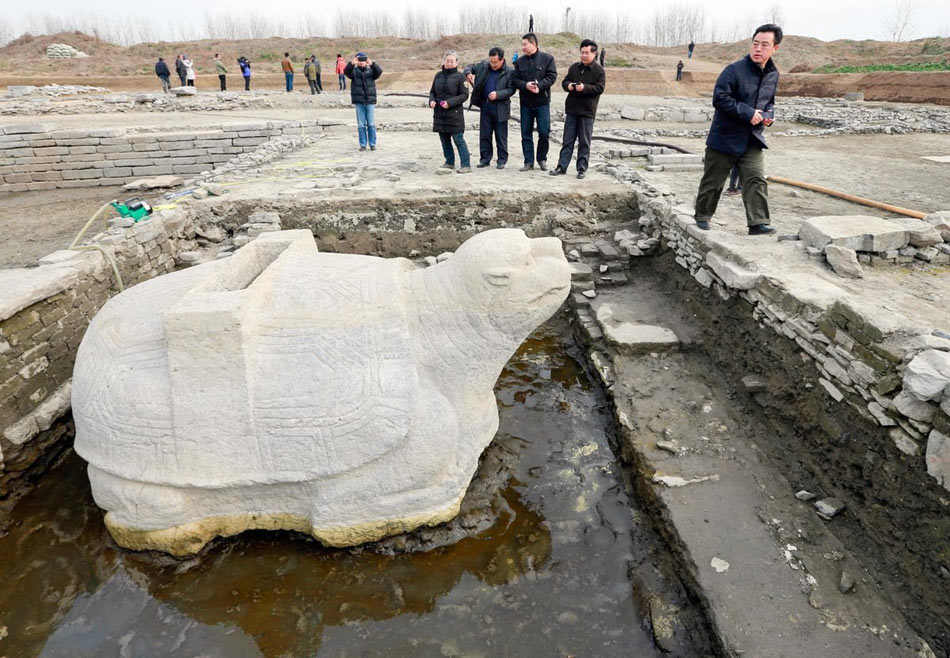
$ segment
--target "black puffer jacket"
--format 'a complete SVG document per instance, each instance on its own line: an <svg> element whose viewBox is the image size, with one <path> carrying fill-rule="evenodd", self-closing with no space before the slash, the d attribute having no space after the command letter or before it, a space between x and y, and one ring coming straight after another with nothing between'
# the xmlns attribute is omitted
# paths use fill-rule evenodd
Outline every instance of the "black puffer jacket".
<svg viewBox="0 0 950 658"><path fill-rule="evenodd" d="M510 119L510 99L514 92L513 81L514 71L505 64L499 69L496 84L496 101L485 100L484 91L489 75L493 72L488 59L481 62L470 65L463 70L465 75L471 73L475 75L473 87L471 104L480 107L494 103L499 123Z"/></svg>
<svg viewBox="0 0 950 658"><path fill-rule="evenodd" d="M443 69L435 75L430 91L429 98L430 104L435 101L436 105L433 109L433 132L453 134L464 132L465 127L464 112L464 103L468 97L468 91L465 85L465 76L457 69ZM446 101L448 106L445 110L438 104L442 101Z"/></svg>
<svg viewBox="0 0 950 658"><path fill-rule="evenodd" d="M363 68L355 66L349 61L344 70L344 75L352 80L351 89L351 100L353 104L377 104L377 93L375 81L382 75L382 68L374 61L371 66Z"/></svg>
<svg viewBox="0 0 950 658"><path fill-rule="evenodd" d="M550 103L551 98L550 89L556 82L557 72L554 58L549 54L537 50L535 54L522 56L513 64L515 73L513 83L514 87L519 90L520 103L524 107L538 107ZM536 80L541 91L536 94L527 90L527 83Z"/></svg>

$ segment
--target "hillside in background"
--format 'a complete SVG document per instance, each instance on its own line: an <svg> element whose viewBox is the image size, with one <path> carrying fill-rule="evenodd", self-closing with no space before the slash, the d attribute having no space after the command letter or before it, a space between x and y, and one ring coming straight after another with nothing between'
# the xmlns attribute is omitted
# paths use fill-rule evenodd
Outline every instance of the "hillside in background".
<svg viewBox="0 0 950 658"><path fill-rule="evenodd" d="M195 61L199 73L213 73L213 54L220 51L225 62L236 73L235 59L242 54L250 59L256 72L276 72L284 52L289 51L296 63L313 52L327 69L338 51L348 58L359 50L365 51L391 72L437 69L445 50L458 50L463 64L483 58L491 46L500 45L510 53L520 46L520 35L461 34L428 41L390 37L372 38L336 38L290 39L276 38L236 41L203 41L146 43L122 47L79 32L40 36L23 35L0 49L0 73L9 76L130 76L150 73L159 54L171 62L177 53L187 53ZM950 38L932 38L906 42L860 41L842 40L827 42L808 37L787 36L775 60L784 72L807 72L825 66L850 66L950 62ZM628 44L601 43L607 50L607 66L668 70L685 57L685 47L662 48ZM714 72L747 52L748 42L698 44L693 60L688 62L689 71ZM542 49L554 54L560 63L576 59L580 37L569 33L540 34ZM85 59L53 60L45 58L46 47L53 43L66 43L88 54Z"/></svg>

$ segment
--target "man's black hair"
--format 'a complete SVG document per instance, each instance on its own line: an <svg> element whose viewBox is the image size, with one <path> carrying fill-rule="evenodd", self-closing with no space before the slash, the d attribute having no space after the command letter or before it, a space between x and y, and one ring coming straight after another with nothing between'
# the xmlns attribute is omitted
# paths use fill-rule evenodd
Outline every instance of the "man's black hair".
<svg viewBox="0 0 950 658"><path fill-rule="evenodd" d="M522 35L522 40L527 40L534 44L537 48L538 44L538 39L535 33L530 32Z"/></svg>
<svg viewBox="0 0 950 658"><path fill-rule="evenodd" d="M769 23L762 25L756 29L753 35L753 39L760 33L765 33L772 32L774 35L774 45L779 45L783 38L783 31L781 27L776 24Z"/></svg>
<svg viewBox="0 0 950 658"><path fill-rule="evenodd" d="M490 49L489 53L489 57L495 56L500 59L504 59L505 54L504 50L500 47L495 46Z"/></svg>
<svg viewBox="0 0 950 658"><path fill-rule="evenodd" d="M284 53L285 57L289 57L289 52L286 52Z"/></svg>
<svg viewBox="0 0 950 658"><path fill-rule="evenodd" d="M585 47L590 47L592 52L596 53L598 49L598 46L596 42L590 39L584 39L580 44L580 49L583 49Z"/></svg>

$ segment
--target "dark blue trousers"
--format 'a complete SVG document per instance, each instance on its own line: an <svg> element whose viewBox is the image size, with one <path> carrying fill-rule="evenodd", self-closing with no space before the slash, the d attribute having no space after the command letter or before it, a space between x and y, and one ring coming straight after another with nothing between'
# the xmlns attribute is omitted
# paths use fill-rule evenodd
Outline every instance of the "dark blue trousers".
<svg viewBox="0 0 950 658"><path fill-rule="evenodd" d="M497 118L498 114L495 104L486 102L486 106L481 109L480 115L479 147L481 164L489 164L493 155L493 144L492 139L494 135L495 146L497 146L497 165L506 165L508 158L508 121L499 122Z"/></svg>

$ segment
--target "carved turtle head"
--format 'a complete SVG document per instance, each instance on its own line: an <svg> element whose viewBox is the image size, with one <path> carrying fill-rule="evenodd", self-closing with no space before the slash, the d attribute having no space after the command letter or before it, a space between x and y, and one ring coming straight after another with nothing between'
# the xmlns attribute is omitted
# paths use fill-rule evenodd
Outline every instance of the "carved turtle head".
<svg viewBox="0 0 950 658"><path fill-rule="evenodd" d="M566 298L570 288L570 271L562 250L560 240L553 237L529 239L521 229L494 229L479 234L466 241L444 265L452 269L458 286L468 298L467 303L484 311L497 329L520 343L526 336L555 312Z"/></svg>

